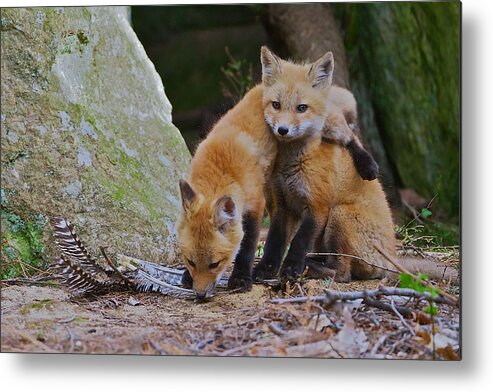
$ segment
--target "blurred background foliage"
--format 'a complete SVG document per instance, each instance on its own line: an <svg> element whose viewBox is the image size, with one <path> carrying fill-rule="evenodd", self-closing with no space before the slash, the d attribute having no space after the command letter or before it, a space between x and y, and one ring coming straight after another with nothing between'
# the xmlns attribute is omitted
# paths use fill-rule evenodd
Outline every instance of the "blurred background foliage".
<svg viewBox="0 0 493 392"><path fill-rule="evenodd" d="M214 122L237 101L244 90L233 86L255 83L260 80L259 47L266 44L283 57L312 60L328 50L333 50L336 58L336 81L353 91L357 99L363 138L381 165L382 177L391 204L397 212L397 221L404 222L409 216L418 217L418 222L427 221L447 243L457 243L460 194L460 2L346 3L298 5L293 4L132 7L132 25L164 82L166 93L173 105L173 118L192 152L199 141L207 134ZM432 212L431 216L420 215L423 208ZM239 82L231 81L231 72Z"/></svg>

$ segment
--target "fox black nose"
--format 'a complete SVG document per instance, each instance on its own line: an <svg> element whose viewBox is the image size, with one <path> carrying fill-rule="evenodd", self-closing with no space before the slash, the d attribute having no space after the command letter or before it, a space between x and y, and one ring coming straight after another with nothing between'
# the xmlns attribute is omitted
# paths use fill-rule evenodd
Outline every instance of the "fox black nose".
<svg viewBox="0 0 493 392"><path fill-rule="evenodd" d="M206 298L207 292L202 292L196 291L195 293L197 298L202 300Z"/></svg>
<svg viewBox="0 0 493 392"><path fill-rule="evenodd" d="M289 131L290 130L286 127L281 126L279 127L278 128L278 133L283 136L287 134Z"/></svg>

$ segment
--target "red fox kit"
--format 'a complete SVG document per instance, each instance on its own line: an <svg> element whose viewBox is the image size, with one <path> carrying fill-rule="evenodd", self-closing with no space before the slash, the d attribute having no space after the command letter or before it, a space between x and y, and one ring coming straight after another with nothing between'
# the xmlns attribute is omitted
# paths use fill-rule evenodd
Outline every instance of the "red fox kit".
<svg viewBox="0 0 493 392"><path fill-rule="evenodd" d="M216 124L207 137L199 146L192 161L189 182L179 181L183 208L177 225L178 239L187 270L182 284L193 287L198 297L203 298L210 296L218 280L228 266L234 261L233 272L229 280L229 287L250 290L252 282L252 265L265 205L264 189L277 149L276 139L265 122L262 98L264 86L258 85L248 92L245 97ZM340 143L355 151L353 155L354 163L359 163L362 169L361 177L370 179L375 177L378 167L369 154L357 143L351 148L352 131L344 116L350 113L355 117L355 106L348 105L338 118L337 111L333 109L333 118L323 114L318 120L322 130L326 123L332 128L327 130L326 135L332 142Z"/></svg>
<svg viewBox="0 0 493 392"><path fill-rule="evenodd" d="M282 278L297 278L304 270L306 253L312 249L322 252L334 252L358 256L380 265L387 264L372 246L377 243L391 255L395 255L395 240L391 214L383 191L378 181L364 181L356 172L350 153L339 145L322 142L322 135L327 122L334 121L336 127L346 119L341 114L352 110L354 106L350 93L331 85L334 60L330 51L313 64L298 65L279 59L266 48L262 48L263 82L263 105L265 118L278 142L278 149L271 179L270 195L273 199L274 206L263 258L254 271L255 278L260 280L277 275L288 241L292 241L280 272ZM382 276L382 270L340 255L330 263L336 271L336 280L346 281L352 278L374 278ZM343 133L334 137L356 140L355 136L342 127Z"/></svg>
<svg viewBox="0 0 493 392"><path fill-rule="evenodd" d="M277 138L283 142L305 138L308 134L315 133L325 141L339 144L347 148L350 153L357 171L364 180L374 180L377 176L379 167L375 160L363 147L357 136L359 132L357 117L357 107L355 99L351 92L338 86L331 86L331 75L329 81L325 77L323 66L333 62L332 53L328 53L312 65L310 69L282 60L270 52L265 46L261 48L261 59L263 66L263 75L264 95L271 100L271 106L265 112L265 117L267 122ZM279 79L283 68L290 72L291 82L297 83L298 91L287 94L287 80ZM313 97L316 103L309 106L300 102L300 96ZM311 73L312 82L306 83L307 73ZM282 107L288 107L292 110L278 110ZM321 88L326 84L332 88ZM276 114L276 124L272 122Z"/></svg>
<svg viewBox="0 0 493 392"><path fill-rule="evenodd" d="M184 284L193 286L198 298L204 298L211 295L217 281L228 266L235 260L233 271L229 281L229 287L250 290L252 282L252 266L265 206L263 190L266 176L276 151L275 139L268 129L263 118L262 99L262 87L258 86L248 92L243 99L218 122L208 136L198 147L192 161L189 182L181 181L180 186L183 209L177 225L178 238L187 271L184 276Z"/></svg>
<svg viewBox="0 0 493 392"><path fill-rule="evenodd" d="M326 260L327 266L335 271L335 280L348 282L351 278L368 279L383 277L386 273L383 269L372 266L348 255L356 256L378 266L391 267L374 247L376 243L390 255L395 257L396 249L395 238L390 210L380 183L376 180L365 182L355 169L356 161L362 150L358 140L353 134L346 118L348 114L355 115L354 98L342 89L331 85L334 63L332 53L327 53L313 64L298 65L279 59L266 48L262 48L263 82L263 104L265 118L278 141L276 158L274 163L267 194L272 203L271 224L267 238L263 257L253 272L255 279L260 280L277 275L287 245L290 241L290 247L280 271L281 278L297 278L304 270L306 253L312 249L316 252L341 254ZM445 274L436 263L420 260L406 259L404 264L412 271L419 269L434 278L446 277L456 278L455 270ZM322 141L326 134L338 141L339 145ZM353 146L342 148L345 138L353 141Z"/></svg>

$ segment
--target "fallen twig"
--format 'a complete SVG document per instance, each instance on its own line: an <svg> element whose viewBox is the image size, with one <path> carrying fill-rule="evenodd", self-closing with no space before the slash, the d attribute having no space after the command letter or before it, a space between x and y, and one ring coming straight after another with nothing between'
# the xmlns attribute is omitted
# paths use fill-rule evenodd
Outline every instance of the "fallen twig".
<svg viewBox="0 0 493 392"><path fill-rule="evenodd" d="M105 247L101 246L100 245L100 250L103 256L108 264L113 270L125 283L131 287L134 284L125 276L124 276L107 255L105 249Z"/></svg>
<svg viewBox="0 0 493 392"><path fill-rule="evenodd" d="M398 310L394 302L394 301L393 297L390 297L390 305L392 309L396 315L400 320L403 325L408 329L413 336L415 336L416 335L414 331L404 319L400 310Z"/></svg>
<svg viewBox="0 0 493 392"><path fill-rule="evenodd" d="M412 316L412 312L410 310L403 306L396 306L394 311L394 309L390 306L392 305L387 304L375 299L372 297L366 297L363 301L363 303L369 306L386 311L391 312L391 313L397 311L401 315L408 318Z"/></svg>
<svg viewBox="0 0 493 392"><path fill-rule="evenodd" d="M304 302L307 300L318 300L323 299L327 302L335 302L338 300L347 301L351 300L364 299L367 297L394 296L410 297L420 299L424 299L428 300L432 299L430 293L426 292L419 292L415 290L407 288L400 288L383 286L379 286L377 289L360 291L346 292L324 289L325 296L300 297L288 299L277 299L280 301L291 302L290 300L305 298L307 299L304 301L291 301L294 302ZM433 299L436 303L442 303L455 304L450 299L439 295L437 298Z"/></svg>
<svg viewBox="0 0 493 392"><path fill-rule="evenodd" d="M381 336L371 350L369 356L370 358L374 358L376 355L378 350L383 344L388 337L390 335L386 334Z"/></svg>
<svg viewBox="0 0 493 392"><path fill-rule="evenodd" d="M436 303L444 303L452 305L458 305L447 297L440 295L433 299L429 292L419 292L415 290L407 288L397 288L384 286L380 286L379 289L348 292L344 292L326 289L324 289L326 295L312 296L306 296L290 298L284 298L272 299L271 302L275 304L298 303L302 303L310 301L315 302L322 302L329 305L333 304L338 301L354 301L359 299L363 299L363 303L370 306L394 313L399 313L400 317L412 317L412 311L406 307L393 304L393 297L406 297L426 300L428 301L432 300ZM382 302L377 299L382 297L388 297L391 301L391 305Z"/></svg>
<svg viewBox="0 0 493 392"><path fill-rule="evenodd" d="M3 280L0 282L7 284L26 284L47 285L61 285L57 282L48 282L51 280L56 280L61 278L63 276L59 275L49 275L45 276L41 276L32 278L15 278L11 279Z"/></svg>

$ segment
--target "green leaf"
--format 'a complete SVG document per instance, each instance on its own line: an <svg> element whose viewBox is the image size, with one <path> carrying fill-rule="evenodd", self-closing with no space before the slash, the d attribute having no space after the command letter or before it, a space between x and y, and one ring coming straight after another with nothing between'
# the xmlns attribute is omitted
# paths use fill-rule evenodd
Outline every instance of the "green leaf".
<svg viewBox="0 0 493 392"><path fill-rule="evenodd" d="M424 218L430 218L428 217L432 216L432 212L428 209L427 208L423 208L421 212L421 216Z"/></svg>
<svg viewBox="0 0 493 392"><path fill-rule="evenodd" d="M438 297L440 292L440 289L436 287L428 287L427 286L426 291L430 293L431 298L434 299Z"/></svg>
<svg viewBox="0 0 493 392"><path fill-rule="evenodd" d="M429 314L433 316L438 314L438 310L436 306L432 301L425 309L424 307L424 312Z"/></svg>
<svg viewBox="0 0 493 392"><path fill-rule="evenodd" d="M426 274L422 273L418 273L417 276L418 279L424 281L428 280L429 278L430 277Z"/></svg>
<svg viewBox="0 0 493 392"><path fill-rule="evenodd" d="M414 280L412 276L410 274L402 273L400 275L400 287L403 288L412 288L414 284Z"/></svg>

